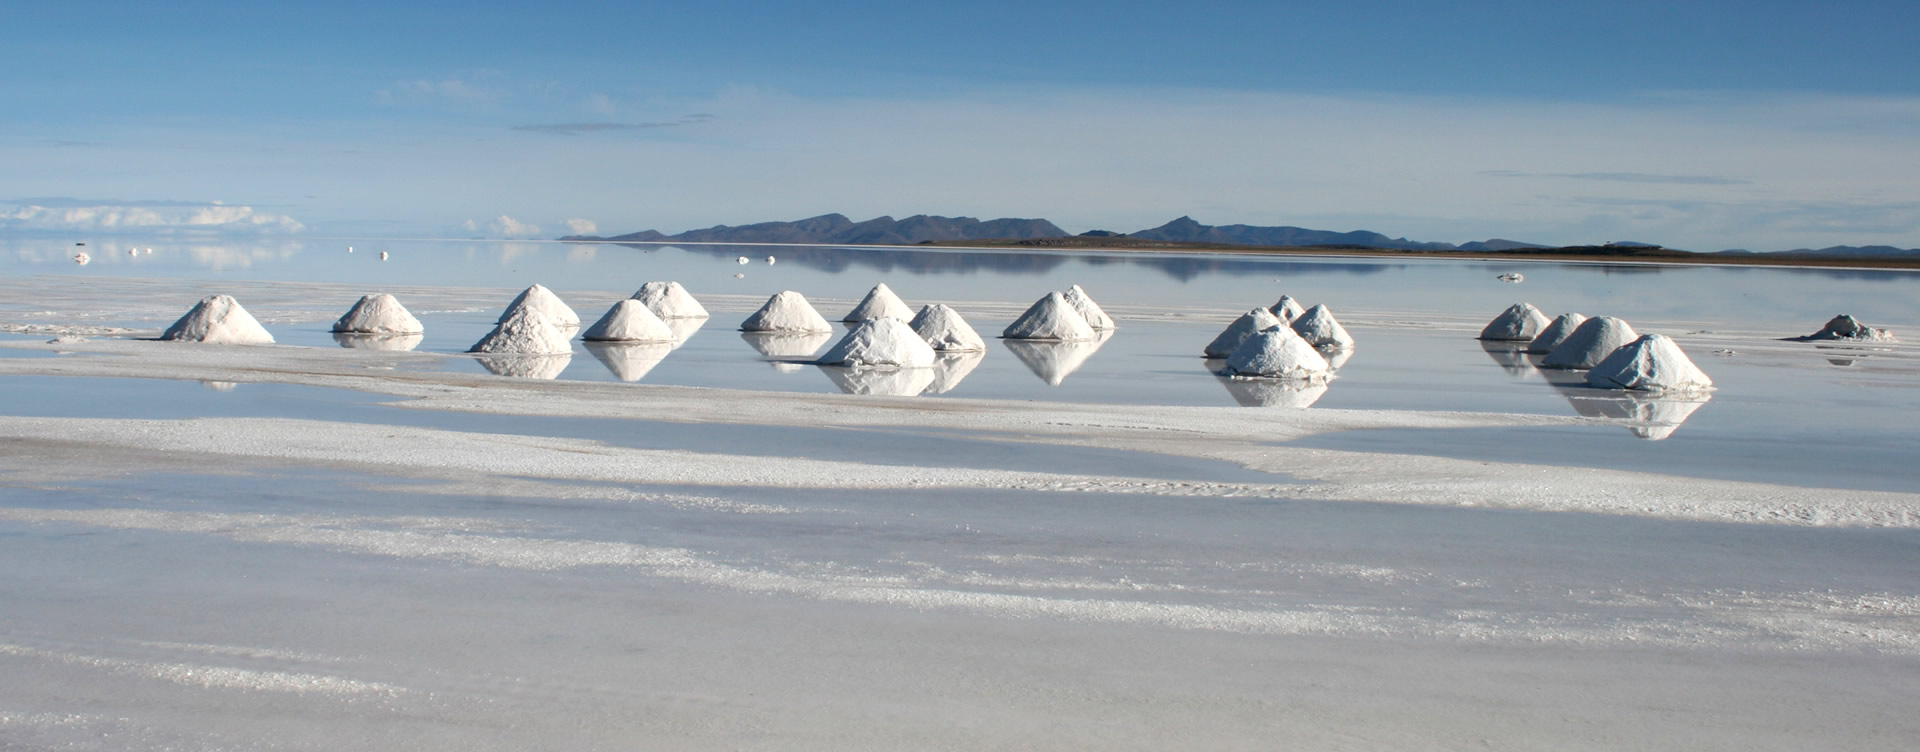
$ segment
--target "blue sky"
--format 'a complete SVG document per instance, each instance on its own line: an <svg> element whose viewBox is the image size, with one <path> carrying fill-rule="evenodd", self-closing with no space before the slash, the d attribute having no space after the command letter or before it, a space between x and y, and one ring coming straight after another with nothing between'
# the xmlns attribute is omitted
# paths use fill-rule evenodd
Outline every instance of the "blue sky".
<svg viewBox="0 0 1920 752"><path fill-rule="evenodd" d="M25 4L10 8L0 41L0 229L137 230L195 227L231 232L550 237L591 226L604 233L798 218L823 213L1045 216L1070 229L1139 230L1186 213L1206 223L1288 224L1458 242L1497 236L1557 244L1633 239L1701 249L1920 243L1920 55L1912 41L1920 3L1729 3L1070 3L982 1L965 4L662 2L611 11L599 3L118 3Z"/></svg>

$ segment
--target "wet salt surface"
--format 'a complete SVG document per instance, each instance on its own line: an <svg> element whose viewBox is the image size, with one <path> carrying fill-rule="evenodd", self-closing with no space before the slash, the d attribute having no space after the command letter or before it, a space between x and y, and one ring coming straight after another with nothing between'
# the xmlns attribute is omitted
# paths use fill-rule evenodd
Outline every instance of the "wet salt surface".
<svg viewBox="0 0 1920 752"><path fill-rule="evenodd" d="M622 447L862 462L868 464L914 466L938 456L944 466L1107 475L1218 482L1288 482L1287 476L1249 470L1223 462L1093 448L1000 441L966 432L930 432L893 429L832 429L491 414L397 408L391 398L347 390L270 383L190 382L150 379L17 376L0 376L0 414L27 417L104 418L176 420L209 417L296 418L513 435L587 439Z"/></svg>

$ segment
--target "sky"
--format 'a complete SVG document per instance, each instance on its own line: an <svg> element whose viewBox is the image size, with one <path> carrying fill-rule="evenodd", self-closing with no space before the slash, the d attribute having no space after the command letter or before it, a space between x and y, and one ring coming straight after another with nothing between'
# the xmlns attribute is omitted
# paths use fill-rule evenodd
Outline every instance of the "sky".
<svg viewBox="0 0 1920 752"><path fill-rule="evenodd" d="M899 2L594 2L68 2L11 4L0 42L0 233L70 231L422 237L537 237L686 229L843 213L858 221L878 216L1046 217L1068 230L1140 231L1186 214L1206 224L1290 225L1456 243L1497 237L1554 245L1629 240L1700 250L1920 243L1920 2L1382 2L1164 3L977 0L929 7Z"/></svg>

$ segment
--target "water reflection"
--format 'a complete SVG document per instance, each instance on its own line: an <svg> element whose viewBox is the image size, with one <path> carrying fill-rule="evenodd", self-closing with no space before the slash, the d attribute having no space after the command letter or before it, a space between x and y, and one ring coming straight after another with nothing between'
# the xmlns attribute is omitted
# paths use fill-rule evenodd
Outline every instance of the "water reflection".
<svg viewBox="0 0 1920 752"><path fill-rule="evenodd" d="M764 358L789 360L810 358L835 335L829 332L783 333L779 332L741 332L739 336Z"/></svg>
<svg viewBox="0 0 1920 752"><path fill-rule="evenodd" d="M1071 261L1090 266L1128 266L1150 270L1183 282L1211 275L1250 275L1283 276L1301 274L1375 275L1406 268L1404 263L1308 263L1276 261L1269 257L1193 254L1156 255L1130 251L1103 252L1097 249L1072 249L1072 254L1044 247L1022 248L1015 252L988 252L938 248L912 249L848 246L790 246L779 249L779 262L836 274L856 269L923 274L946 273L976 274L984 271L1008 275L1046 275ZM615 245L648 253L668 249L684 253L726 259L744 257L757 260L766 255L767 247L748 245L682 245L644 243L590 244L596 246Z"/></svg>
<svg viewBox="0 0 1920 752"><path fill-rule="evenodd" d="M557 378L570 363L572 356L571 352L562 354L540 355L478 354L474 356L486 370L496 375L517 378L549 380Z"/></svg>
<svg viewBox="0 0 1920 752"><path fill-rule="evenodd" d="M841 366L817 366L844 394L892 396L918 396L934 384L936 377L934 368L903 368L893 369L849 368Z"/></svg>
<svg viewBox="0 0 1920 752"><path fill-rule="evenodd" d="M1319 400L1329 389L1328 383L1303 380L1256 379L1238 379L1215 375L1239 405L1249 407L1273 407L1304 408L1309 407Z"/></svg>
<svg viewBox="0 0 1920 752"><path fill-rule="evenodd" d="M1565 396L1577 414L1586 417L1629 422L1628 431L1640 439L1661 440L1669 437L1696 411L1712 398L1708 393L1691 393L1684 396L1555 384L1554 388Z"/></svg>
<svg viewBox="0 0 1920 752"><path fill-rule="evenodd" d="M928 394L943 394L949 392L959 385L984 359L985 351L969 351L965 352L943 352L933 366L934 379L924 392Z"/></svg>
<svg viewBox="0 0 1920 752"><path fill-rule="evenodd" d="M666 343L628 343L584 342L585 348L617 378L624 382L636 382L640 380L674 350L674 345Z"/></svg>
<svg viewBox="0 0 1920 752"><path fill-rule="evenodd" d="M412 351L424 340L424 335L418 333L408 334L331 333L334 341L344 348L377 350L384 351Z"/></svg>
<svg viewBox="0 0 1920 752"><path fill-rule="evenodd" d="M1113 330L1100 330L1096 339L1075 341L1050 341L1011 339L1001 339L1002 344L1031 371L1050 386L1058 386L1070 375L1084 364L1113 334Z"/></svg>
<svg viewBox="0 0 1920 752"><path fill-rule="evenodd" d="M234 391L238 385L236 382L224 381L201 381L200 383L203 387L213 391L224 392Z"/></svg>
<svg viewBox="0 0 1920 752"><path fill-rule="evenodd" d="M700 318L675 318L663 319L674 337L670 347L676 350L701 329L708 319L703 317Z"/></svg>
<svg viewBox="0 0 1920 752"><path fill-rule="evenodd" d="M1526 349L1529 343L1522 341L1508 341L1476 340L1491 359L1511 376L1517 379L1527 378L1539 372L1535 365L1527 357Z"/></svg>

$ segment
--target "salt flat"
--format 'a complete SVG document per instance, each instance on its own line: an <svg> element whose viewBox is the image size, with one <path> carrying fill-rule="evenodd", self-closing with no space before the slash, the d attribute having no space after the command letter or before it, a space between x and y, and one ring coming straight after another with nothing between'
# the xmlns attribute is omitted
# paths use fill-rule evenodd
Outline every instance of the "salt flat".
<svg viewBox="0 0 1920 752"><path fill-rule="evenodd" d="M198 298L167 284L121 281L98 291L16 280L0 288L34 314L0 313L0 325L37 333L0 349L62 355L0 359L0 379L64 379L73 385L0 414L0 740L26 749L660 747L702 749L1253 748L1894 749L1920 734L1909 704L1920 691L1920 498L1913 493L1691 477L1574 463L1556 465L1303 446L1294 440L1375 430L1536 428L1609 424L1573 414L1397 409L1257 409L956 398L893 398L584 381L507 379L443 367L452 355L288 346L199 346L126 339ZM158 381L231 387L220 411L88 412L88 391L134 401ZM280 297L241 297L272 328L339 315L312 301L331 286L275 283ZM246 394L266 382L379 396L248 406ZM415 311L473 306L461 289L401 294ZM1764 349L1762 337L1727 333L1733 346ZM1147 313L1109 304L1123 328ZM86 342L44 343L60 331L89 334Z"/></svg>

